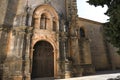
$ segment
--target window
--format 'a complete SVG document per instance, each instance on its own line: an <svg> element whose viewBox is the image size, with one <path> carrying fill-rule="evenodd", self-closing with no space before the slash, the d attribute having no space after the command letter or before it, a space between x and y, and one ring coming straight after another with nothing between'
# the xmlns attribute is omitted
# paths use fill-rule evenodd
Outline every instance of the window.
<svg viewBox="0 0 120 80"><path fill-rule="evenodd" d="M43 14L41 15L40 24L40 29L46 29L47 23L47 18L45 14Z"/></svg>
<svg viewBox="0 0 120 80"><path fill-rule="evenodd" d="M80 28L80 37L85 37L85 32L83 28Z"/></svg>

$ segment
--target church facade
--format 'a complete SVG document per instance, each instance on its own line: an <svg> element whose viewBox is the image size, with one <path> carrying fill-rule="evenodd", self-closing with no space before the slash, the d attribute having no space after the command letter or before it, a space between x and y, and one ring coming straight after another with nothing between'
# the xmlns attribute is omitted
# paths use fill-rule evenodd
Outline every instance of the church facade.
<svg viewBox="0 0 120 80"><path fill-rule="evenodd" d="M0 3L0 58L0 80L31 80L37 78L49 77L60 78L64 78L77 77L87 75L95 74L97 72L95 71L115 70L120 68L120 57L116 52L115 54L116 49L110 44L106 42L105 37L103 33L102 23L97 22L78 17L77 14L77 9L76 0L1 0Z"/></svg>

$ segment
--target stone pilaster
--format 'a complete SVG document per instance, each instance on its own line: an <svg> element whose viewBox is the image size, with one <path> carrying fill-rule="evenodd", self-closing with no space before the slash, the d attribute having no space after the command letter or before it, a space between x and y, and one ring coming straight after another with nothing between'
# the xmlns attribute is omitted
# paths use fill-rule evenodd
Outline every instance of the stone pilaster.
<svg viewBox="0 0 120 80"><path fill-rule="evenodd" d="M9 35L11 28L12 27L8 27L4 26L5 27L1 26L0 27L0 43L1 41L0 46L0 79L3 80L4 78L4 67L5 61L7 57L8 46L7 45L9 41Z"/></svg>
<svg viewBox="0 0 120 80"><path fill-rule="evenodd" d="M65 64L66 55L65 51L66 53L65 46L65 39L63 38L64 34L63 30L60 34L60 57L58 63L59 61L59 76L60 78L64 78L65 76Z"/></svg>
<svg viewBox="0 0 120 80"><path fill-rule="evenodd" d="M81 77L81 73L79 72L81 72L80 61L79 49L79 45L77 44L79 44L78 39L78 30L77 17L78 19L77 14L77 5L76 7L77 3L76 5L76 0L70 0L68 6L69 8L68 9L69 17L68 15L68 19L67 23L68 21L69 30L68 35L69 33L68 37L69 41L68 39L69 43L69 56L70 54L69 58L72 62L72 71L73 75L72 73L73 76L75 72L76 74L74 75L80 75Z"/></svg>
<svg viewBox="0 0 120 80"><path fill-rule="evenodd" d="M71 63L68 59L69 55L68 52L67 48L68 50L67 46L68 48L68 40L67 42L68 38L68 37L67 33L68 35L67 28L69 26L66 25L64 21L63 20L62 27L63 25L62 30L60 33L60 46L61 44L60 49L61 49L60 52L60 58L59 62L61 73L60 77L63 78L70 78L71 76Z"/></svg>
<svg viewBox="0 0 120 80"><path fill-rule="evenodd" d="M30 67L31 66L30 63L30 53L31 41L32 31L32 27L30 27L26 29L27 33L26 31L25 42L25 54L23 54L24 58L23 57L24 61L23 64L24 76L24 80L31 80Z"/></svg>

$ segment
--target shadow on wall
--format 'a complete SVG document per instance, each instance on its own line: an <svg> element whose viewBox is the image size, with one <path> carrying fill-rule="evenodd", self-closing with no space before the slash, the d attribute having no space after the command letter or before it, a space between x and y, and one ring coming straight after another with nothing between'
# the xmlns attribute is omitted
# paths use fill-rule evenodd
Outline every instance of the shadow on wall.
<svg viewBox="0 0 120 80"><path fill-rule="evenodd" d="M5 26L9 26L12 27L13 25L14 17L16 16L17 8L19 0L8 0L7 10L6 13L3 25Z"/></svg>

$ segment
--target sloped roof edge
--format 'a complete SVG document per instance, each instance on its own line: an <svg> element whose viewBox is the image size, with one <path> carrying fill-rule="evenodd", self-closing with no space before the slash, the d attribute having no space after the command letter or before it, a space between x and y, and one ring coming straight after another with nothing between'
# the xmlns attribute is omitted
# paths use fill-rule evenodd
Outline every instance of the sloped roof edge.
<svg viewBox="0 0 120 80"><path fill-rule="evenodd" d="M92 20L83 18L82 17L78 17L79 19L80 20L92 23L101 25L104 24L104 23Z"/></svg>

